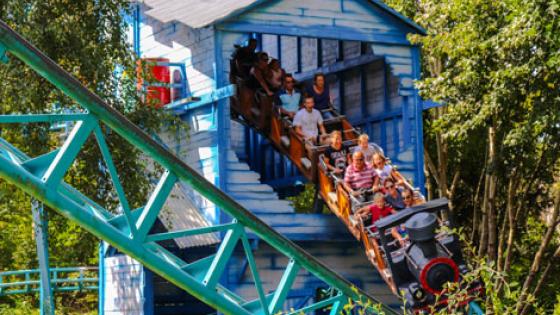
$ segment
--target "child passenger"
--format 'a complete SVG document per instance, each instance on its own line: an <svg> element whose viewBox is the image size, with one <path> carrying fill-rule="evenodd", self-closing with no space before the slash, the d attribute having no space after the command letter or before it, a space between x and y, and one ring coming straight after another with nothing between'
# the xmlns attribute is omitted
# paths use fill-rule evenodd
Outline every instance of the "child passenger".
<svg viewBox="0 0 560 315"><path fill-rule="evenodd" d="M373 143L369 143L369 136L366 134L361 134L358 138L358 145L354 148L353 152L361 151L364 155L366 159L366 161L371 162L374 154L377 153L383 154L383 152L382 148L377 145Z"/></svg>
<svg viewBox="0 0 560 315"><path fill-rule="evenodd" d="M378 193L374 195L374 204L359 209L354 213L354 217L356 220L361 219L362 222L367 220L371 214L371 223L372 225L377 221L382 218L390 215L396 213L396 211L385 203L385 198L382 193ZM377 229L374 225L371 229L374 233Z"/></svg>
<svg viewBox="0 0 560 315"><path fill-rule="evenodd" d="M404 178L402 178L401 174L396 171L392 166L386 163L386 158L382 154L378 153L373 153L372 165L380 179L382 184L388 178L392 178L396 184L400 186L405 184Z"/></svg>

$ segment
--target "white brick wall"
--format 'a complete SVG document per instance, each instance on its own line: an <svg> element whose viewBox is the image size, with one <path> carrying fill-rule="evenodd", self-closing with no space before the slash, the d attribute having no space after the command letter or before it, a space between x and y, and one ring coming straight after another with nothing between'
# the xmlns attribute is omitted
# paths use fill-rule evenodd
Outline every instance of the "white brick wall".
<svg viewBox="0 0 560 315"><path fill-rule="evenodd" d="M144 300L143 291L143 266L132 258L124 255L109 257L104 259L105 268L103 269L105 278L104 285L104 308L105 314L115 315L120 314L131 314L140 315L144 314L143 304Z"/></svg>
<svg viewBox="0 0 560 315"><path fill-rule="evenodd" d="M151 58L156 57L167 58L172 62L184 63L186 67L188 84L189 90L195 95L200 95L210 92L214 84L214 31L212 27L208 27L196 30L182 24L173 22L167 23L162 23L143 14L141 22L140 37L141 56L144 58Z"/></svg>

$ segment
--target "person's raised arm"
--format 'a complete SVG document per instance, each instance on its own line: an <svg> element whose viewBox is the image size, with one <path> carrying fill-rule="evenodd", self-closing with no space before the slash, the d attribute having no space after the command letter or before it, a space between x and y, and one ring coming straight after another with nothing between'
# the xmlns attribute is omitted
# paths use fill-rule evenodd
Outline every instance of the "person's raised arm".
<svg viewBox="0 0 560 315"><path fill-rule="evenodd" d="M380 183L380 177L378 176L374 176L374 178L372 188L373 192L376 192L381 190Z"/></svg>
<svg viewBox="0 0 560 315"><path fill-rule="evenodd" d="M330 159L325 155L324 154L323 159L328 170L333 171L337 170L336 169L335 167L330 164Z"/></svg>
<svg viewBox="0 0 560 315"><path fill-rule="evenodd" d="M402 186L413 190L413 188L412 186L397 169L393 166L392 165L391 172L391 176L395 181L395 183Z"/></svg>
<svg viewBox="0 0 560 315"><path fill-rule="evenodd" d="M255 68L254 73L254 75L257 80L261 86L265 91L268 96L273 96L274 94L269 88L263 75L263 73L261 69L257 68Z"/></svg>
<svg viewBox="0 0 560 315"><path fill-rule="evenodd" d="M398 241L401 247L404 247L406 243L405 239L404 239L398 231L397 227L393 227L391 230L391 235L392 235L394 239Z"/></svg>
<svg viewBox="0 0 560 315"><path fill-rule="evenodd" d="M369 213L370 211L368 206L360 208L354 212L354 214L355 218L358 218L365 219Z"/></svg>

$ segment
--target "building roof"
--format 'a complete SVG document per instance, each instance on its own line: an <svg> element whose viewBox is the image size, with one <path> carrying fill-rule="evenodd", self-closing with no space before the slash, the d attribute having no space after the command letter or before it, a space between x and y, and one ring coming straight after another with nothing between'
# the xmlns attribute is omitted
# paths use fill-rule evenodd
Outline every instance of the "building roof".
<svg viewBox="0 0 560 315"><path fill-rule="evenodd" d="M237 15L251 8L255 5L265 1L262 0L144 0L144 4L149 8L146 12L147 15L165 23L173 21L177 21L193 28L201 28L213 24L218 21Z"/></svg>
<svg viewBox="0 0 560 315"><path fill-rule="evenodd" d="M163 208L158 217L168 231L175 231L207 227L211 225L204 217L189 198L183 192L179 184L175 184ZM220 242L219 236L215 233L206 233L197 235L178 238L174 239L175 243L181 248L186 248L211 245L216 244Z"/></svg>
<svg viewBox="0 0 560 315"><path fill-rule="evenodd" d="M193 28L202 28L238 15L249 10L262 3L266 2L266 0L144 0L144 4L148 7L146 14L160 21L165 23L173 21L177 21ZM380 0L367 0L373 5L381 9L415 30L421 34L426 34L426 31L420 26L402 15L384 3Z"/></svg>

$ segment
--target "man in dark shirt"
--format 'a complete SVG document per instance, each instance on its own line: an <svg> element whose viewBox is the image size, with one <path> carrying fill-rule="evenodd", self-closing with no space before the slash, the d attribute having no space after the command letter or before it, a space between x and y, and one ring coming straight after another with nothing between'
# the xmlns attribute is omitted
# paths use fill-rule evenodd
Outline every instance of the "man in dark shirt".
<svg viewBox="0 0 560 315"><path fill-rule="evenodd" d="M349 151L347 147L342 143L342 137L340 131L333 131L331 134L331 145L325 150L324 157L327 168L331 171L336 175L342 177L347 166L348 157Z"/></svg>
<svg viewBox="0 0 560 315"><path fill-rule="evenodd" d="M323 119L333 118L335 116L327 109L330 109L330 92L326 84L325 75L322 73L317 73L314 77L314 81L312 86L310 86L306 89L306 93L310 96L314 98L315 108L322 113Z"/></svg>
<svg viewBox="0 0 560 315"><path fill-rule="evenodd" d="M255 51L257 47L257 40L253 38L250 38L247 46L238 47L232 56L235 62L235 65L239 74L243 77L248 77L250 70L253 65L257 60Z"/></svg>

